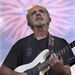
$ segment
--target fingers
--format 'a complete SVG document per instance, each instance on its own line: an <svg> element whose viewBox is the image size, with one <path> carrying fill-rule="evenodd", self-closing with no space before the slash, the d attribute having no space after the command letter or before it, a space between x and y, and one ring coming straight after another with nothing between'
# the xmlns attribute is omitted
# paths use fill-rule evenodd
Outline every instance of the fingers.
<svg viewBox="0 0 75 75"><path fill-rule="evenodd" d="M62 56L60 59L60 62L63 66L63 61Z"/></svg>
<svg viewBox="0 0 75 75"><path fill-rule="evenodd" d="M50 66L53 66L57 63L63 64L63 60L61 56L59 60L58 56L54 53L52 54L51 55L49 59Z"/></svg>
<svg viewBox="0 0 75 75"><path fill-rule="evenodd" d="M58 56L57 57L55 53L51 54L51 55L49 59L50 66L52 66L57 62L59 61Z"/></svg>
<svg viewBox="0 0 75 75"><path fill-rule="evenodd" d="M58 56L54 53L52 54L51 55L49 59L49 63L52 68L58 72L58 69L62 71L63 69L63 60L61 56L59 60Z"/></svg>
<svg viewBox="0 0 75 75"><path fill-rule="evenodd" d="M53 55L54 59L57 59L58 61L58 56L56 56L55 52Z"/></svg>
<svg viewBox="0 0 75 75"><path fill-rule="evenodd" d="M53 53L52 55L51 53L50 60L58 60L58 55L57 57L55 53Z"/></svg>

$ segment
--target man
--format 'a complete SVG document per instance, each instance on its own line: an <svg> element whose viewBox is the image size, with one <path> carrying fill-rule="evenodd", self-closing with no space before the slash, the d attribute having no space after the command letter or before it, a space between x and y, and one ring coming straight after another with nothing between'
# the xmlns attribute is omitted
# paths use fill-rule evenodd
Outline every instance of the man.
<svg viewBox="0 0 75 75"><path fill-rule="evenodd" d="M68 54L65 54L61 57L60 58L54 53L58 51L66 45L68 44L65 40L54 36L50 34L49 34L48 30L49 26L49 24L51 21L51 19L47 10L43 6L37 5L33 5L29 10L28 8L27 17L28 25L30 26L34 33L29 36L26 36L28 37L22 39L17 42L16 43L11 49L2 66L0 69L0 75L39 75L39 73L37 69L38 68L34 66L34 68L32 67L33 68L28 71L24 71L23 73L17 72L14 71L15 68L21 65L27 64L32 62L39 54L40 53L43 51L45 50L43 49L47 49L49 48L51 52L49 59L49 63L50 69L44 74L47 75L71 75L70 67L70 63L68 63L68 59L72 57L73 55L72 51L70 50L66 53ZM39 59L38 61L40 61ZM40 57L39 58L40 60Z"/></svg>

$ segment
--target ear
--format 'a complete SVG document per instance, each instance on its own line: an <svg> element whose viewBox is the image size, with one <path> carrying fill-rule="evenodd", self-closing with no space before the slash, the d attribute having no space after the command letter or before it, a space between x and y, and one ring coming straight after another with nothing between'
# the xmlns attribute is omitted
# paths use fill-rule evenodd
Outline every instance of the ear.
<svg viewBox="0 0 75 75"><path fill-rule="evenodd" d="M49 17L49 24L51 21L51 17Z"/></svg>
<svg viewBox="0 0 75 75"><path fill-rule="evenodd" d="M27 25L31 27L32 25L32 23L28 14L26 15L27 21Z"/></svg>
<svg viewBox="0 0 75 75"><path fill-rule="evenodd" d="M48 26L51 21L51 18L49 16L48 24Z"/></svg>

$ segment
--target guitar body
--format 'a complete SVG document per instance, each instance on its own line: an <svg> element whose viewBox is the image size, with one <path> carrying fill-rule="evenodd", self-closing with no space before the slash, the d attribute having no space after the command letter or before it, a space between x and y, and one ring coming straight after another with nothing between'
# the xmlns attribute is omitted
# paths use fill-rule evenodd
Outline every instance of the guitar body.
<svg viewBox="0 0 75 75"><path fill-rule="evenodd" d="M43 63L46 59L50 53L48 49L46 49L40 53L32 62L27 64L23 65L20 66L15 69L16 72L23 72L34 67L39 63ZM46 68L45 68L39 72L39 75L44 75L44 73L50 68L48 67Z"/></svg>

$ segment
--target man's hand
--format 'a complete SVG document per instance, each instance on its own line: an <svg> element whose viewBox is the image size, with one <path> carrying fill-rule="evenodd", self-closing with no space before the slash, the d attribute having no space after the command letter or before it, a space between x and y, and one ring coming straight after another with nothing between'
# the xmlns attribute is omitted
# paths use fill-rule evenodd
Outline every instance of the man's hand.
<svg viewBox="0 0 75 75"><path fill-rule="evenodd" d="M59 60L58 55L57 57L55 53L54 53L52 54L51 55L49 59L50 66L57 72L60 73L58 72L63 72L64 68L63 64L63 60L61 56Z"/></svg>
<svg viewBox="0 0 75 75"><path fill-rule="evenodd" d="M70 66L68 65L63 65L63 60L61 56L59 60L58 56L56 56L55 52L53 55L52 53L49 59L50 66L60 75L71 75Z"/></svg>

